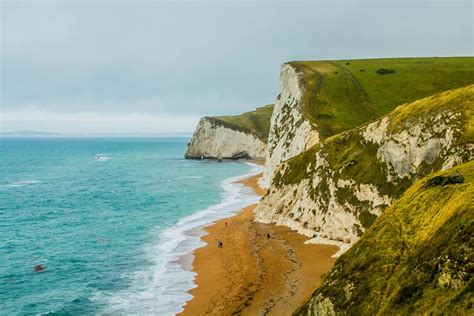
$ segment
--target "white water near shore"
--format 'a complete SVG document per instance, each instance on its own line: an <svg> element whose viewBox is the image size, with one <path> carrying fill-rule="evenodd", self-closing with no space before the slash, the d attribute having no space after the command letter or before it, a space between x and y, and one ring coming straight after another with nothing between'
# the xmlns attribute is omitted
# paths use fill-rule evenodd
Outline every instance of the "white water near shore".
<svg viewBox="0 0 474 316"><path fill-rule="evenodd" d="M150 268L134 272L130 277L132 281L131 286L125 290L118 292L107 298L107 307L101 314L166 315L173 315L180 312L187 301L193 297L187 292L196 286L194 282L196 274L191 269L193 251L205 245L201 238L206 234L204 228L221 219L233 216L238 211L247 206L258 202L260 198L253 190L244 186L236 181L262 172L262 167L248 162L253 168L250 173L243 175L226 179L221 184L224 191L222 202L183 218L174 225L157 234L155 243L148 245L145 250L153 264Z"/></svg>

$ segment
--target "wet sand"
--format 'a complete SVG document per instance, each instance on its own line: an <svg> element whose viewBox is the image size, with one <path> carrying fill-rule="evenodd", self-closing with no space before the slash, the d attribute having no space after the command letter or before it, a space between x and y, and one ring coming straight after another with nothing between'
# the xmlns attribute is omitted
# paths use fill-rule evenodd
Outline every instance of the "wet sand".
<svg viewBox="0 0 474 316"><path fill-rule="evenodd" d="M180 315L290 315L321 283L321 277L331 269L335 261L331 256L339 250L336 246L308 244L303 244L308 238L282 226L253 222L255 204L245 208L233 217L221 220L206 229L209 234L202 238L208 244L194 252L193 270L197 273L196 282L198 286L189 292L193 297L186 305L184 310ZM257 194L262 195L266 192L257 185L260 174L240 181L245 185L254 189ZM217 246L218 239L224 244L222 249Z"/></svg>

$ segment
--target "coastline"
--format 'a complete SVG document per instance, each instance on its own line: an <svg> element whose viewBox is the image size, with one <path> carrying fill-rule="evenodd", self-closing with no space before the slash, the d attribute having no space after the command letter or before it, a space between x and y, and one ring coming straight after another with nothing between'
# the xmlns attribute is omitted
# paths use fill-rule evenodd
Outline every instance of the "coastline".
<svg viewBox="0 0 474 316"><path fill-rule="evenodd" d="M208 234L201 238L206 245L193 251L193 261L185 260L192 265L192 271L197 273L195 280L196 287L188 291L193 298L185 303L184 309L179 315L233 314L238 313L245 315L263 314L291 314L321 283L322 278L332 267L336 259L332 256L340 249L335 245L305 244L308 238L286 227L255 222L253 213L256 203L243 208L233 216L222 219L203 229ZM258 184L261 174L255 174L236 181L244 186L252 189L259 197L266 193ZM218 239L223 242L222 249L217 246Z"/></svg>
<svg viewBox="0 0 474 316"><path fill-rule="evenodd" d="M156 233L149 245L144 245L145 252L151 255L147 258L152 263L148 266L134 272L131 276L131 286L121 291L114 291L111 295L99 296L97 299L105 301L104 314L126 314L130 313L147 314L174 315L182 311L182 306L193 297L189 294L189 290L195 287L194 279L196 274L192 269L193 251L205 245L202 238L206 233L205 228L220 220L234 215L242 208L258 202L259 198L254 191L240 183L238 181L255 174L261 173L261 167L252 162L246 162L250 167L246 173L224 179L219 184L222 189L221 199L215 204L210 205L201 210L181 218L174 224Z"/></svg>

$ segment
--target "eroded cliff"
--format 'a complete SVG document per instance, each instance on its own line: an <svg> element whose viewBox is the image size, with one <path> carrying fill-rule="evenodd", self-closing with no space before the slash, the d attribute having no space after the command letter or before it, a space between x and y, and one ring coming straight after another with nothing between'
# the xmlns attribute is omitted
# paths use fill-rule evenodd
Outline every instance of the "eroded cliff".
<svg viewBox="0 0 474 316"><path fill-rule="evenodd" d="M186 150L185 157L189 159L238 159L243 158L264 159L266 154L267 145L266 143L269 130L270 121L273 105L266 105L253 111L234 116L206 117L202 118L199 123Z"/></svg>
<svg viewBox="0 0 474 316"><path fill-rule="evenodd" d="M314 125L303 116L301 100L305 87L300 81L299 75L296 69L290 64L283 64L281 68L280 77L280 94L275 102L273 113L271 119L270 133L268 138L269 142L268 150L266 156L263 185L268 186L270 182L275 169L280 163L296 155L306 149L319 142L319 135Z"/></svg>
<svg viewBox="0 0 474 316"><path fill-rule="evenodd" d="M344 249L356 241L381 213L389 205L397 198L417 179L437 170L444 170L473 158L473 131L474 85L463 88L452 90L398 107L389 114L367 125L333 136L279 165L275 172L269 191L256 208L256 220L267 223L271 222L289 226L308 236L313 237L312 242L337 244Z"/></svg>

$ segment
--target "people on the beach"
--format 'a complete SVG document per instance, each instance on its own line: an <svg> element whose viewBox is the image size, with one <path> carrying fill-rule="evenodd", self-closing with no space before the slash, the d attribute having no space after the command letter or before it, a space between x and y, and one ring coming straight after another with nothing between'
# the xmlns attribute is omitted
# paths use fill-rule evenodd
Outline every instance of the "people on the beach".
<svg viewBox="0 0 474 316"><path fill-rule="evenodd" d="M271 234L267 233L267 238L270 239L270 235Z"/></svg>
<svg viewBox="0 0 474 316"><path fill-rule="evenodd" d="M218 240L218 248L223 248L223 244L222 241Z"/></svg>
<svg viewBox="0 0 474 316"><path fill-rule="evenodd" d="M226 228L228 225L227 220L225 223Z"/></svg>

